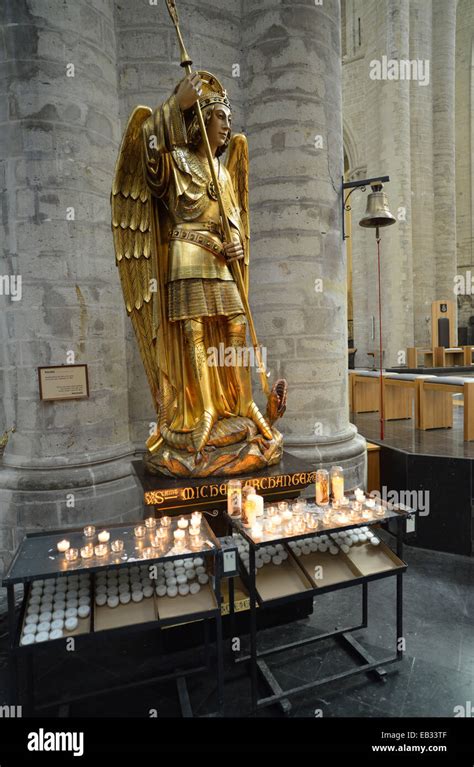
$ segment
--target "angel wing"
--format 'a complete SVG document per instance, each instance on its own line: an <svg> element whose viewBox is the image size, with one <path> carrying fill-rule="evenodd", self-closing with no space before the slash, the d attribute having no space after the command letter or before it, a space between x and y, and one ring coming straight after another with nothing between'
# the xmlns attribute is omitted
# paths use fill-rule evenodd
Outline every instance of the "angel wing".
<svg viewBox="0 0 474 767"><path fill-rule="evenodd" d="M111 195L112 227L116 259L127 312L130 317L137 339L140 353L157 411L159 407L158 371L156 357L153 353L153 340L154 336L152 290L152 204L144 173L142 159L142 123L153 113L149 107L137 106L130 117L122 141L116 163Z"/></svg>
<svg viewBox="0 0 474 767"><path fill-rule="evenodd" d="M245 239L243 244L245 257L242 263L244 284L247 292L249 288L248 282L250 251L250 230L249 207L249 166L248 143L245 134L234 134L231 139L228 148L226 166L232 179L233 186L236 196L244 231Z"/></svg>

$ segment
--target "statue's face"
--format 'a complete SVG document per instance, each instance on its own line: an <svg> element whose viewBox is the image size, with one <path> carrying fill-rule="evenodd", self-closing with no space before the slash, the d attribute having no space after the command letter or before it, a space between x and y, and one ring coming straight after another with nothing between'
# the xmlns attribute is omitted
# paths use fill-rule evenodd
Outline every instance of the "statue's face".
<svg viewBox="0 0 474 767"><path fill-rule="evenodd" d="M218 104L213 108L212 113L206 128L210 144L217 147L217 148L225 144L230 131L232 118L231 110L227 106Z"/></svg>

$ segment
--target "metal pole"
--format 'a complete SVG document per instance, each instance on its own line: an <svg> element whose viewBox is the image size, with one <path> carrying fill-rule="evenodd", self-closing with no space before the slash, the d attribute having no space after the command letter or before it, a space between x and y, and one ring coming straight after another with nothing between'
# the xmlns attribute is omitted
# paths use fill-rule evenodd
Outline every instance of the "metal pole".
<svg viewBox="0 0 474 767"><path fill-rule="evenodd" d="M384 441L384 408L383 385L383 374L382 376L383 360L382 333L382 318L381 295L381 271L380 248L380 236L379 227L376 227L377 256L378 270L378 300L379 322L379 355L380 393L380 439Z"/></svg>

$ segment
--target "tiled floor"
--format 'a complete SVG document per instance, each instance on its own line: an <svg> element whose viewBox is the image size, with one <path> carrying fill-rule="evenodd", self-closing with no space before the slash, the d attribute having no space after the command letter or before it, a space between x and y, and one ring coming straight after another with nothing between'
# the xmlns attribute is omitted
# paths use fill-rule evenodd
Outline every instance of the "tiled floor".
<svg viewBox="0 0 474 767"><path fill-rule="evenodd" d="M407 648L404 661L389 667L385 683L360 675L309 691L292 698L291 716L362 717L388 716L392 717L453 716L455 706L474 703L474 559L405 547L405 557L409 566L404 579L404 632ZM155 633L137 635L130 641L113 641L104 637L91 656L73 658L66 652L42 665L37 688L50 697L71 686L87 689L152 675L157 659L164 657ZM313 614L302 621L259 632L261 647L331 630L340 625L356 625L360 616L360 587L318 596ZM150 716L150 709L156 709L159 717L180 715L180 710L174 682L91 698L72 707L70 715L139 717ZM314 645L274 657L268 664L284 690L350 667L355 661L332 639ZM395 642L395 578L369 584L369 628L354 633L376 659L391 653ZM249 711L249 681L244 668L235 665L226 657L226 716L247 716ZM195 715L212 713L215 706L215 686L212 676L200 676L189 679L188 686ZM0 624L0 704L7 704L6 681L6 621L3 615ZM196 653L186 651L180 654L180 665L194 662ZM259 711L259 716L283 716L278 706ZM268 694L263 686L260 694Z"/></svg>

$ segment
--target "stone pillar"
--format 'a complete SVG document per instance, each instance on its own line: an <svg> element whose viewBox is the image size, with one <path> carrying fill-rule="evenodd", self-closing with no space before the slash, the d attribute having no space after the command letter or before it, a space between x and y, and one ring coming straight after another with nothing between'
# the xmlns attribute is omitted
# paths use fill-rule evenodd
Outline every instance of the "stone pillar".
<svg viewBox="0 0 474 767"><path fill-rule="evenodd" d="M436 299L436 270L433 263L434 245L434 199L433 176L433 72L430 71L430 85L420 87L416 81L411 83L410 90L411 173L412 185L412 231L414 299L413 311L414 319L414 346L431 346L431 302ZM432 4L423 0L411 0L410 9L410 58L433 62L432 47Z"/></svg>
<svg viewBox="0 0 474 767"><path fill-rule="evenodd" d="M472 288L469 272L474 275L474 105L474 43L473 39L474 19L474 5L468 0L459 0L457 8L456 55L456 108L455 119L456 141L456 167L457 273L467 277L470 291L458 296L459 325L468 326L469 317L473 315Z"/></svg>
<svg viewBox="0 0 474 767"><path fill-rule="evenodd" d="M16 431L7 447L0 476L0 560L8 559L25 530L81 524L85 520L118 520L138 517L142 507L140 493L130 473L131 444L129 438L123 299L116 271L110 225L109 195L120 134L116 72L116 51L112 0L31 2L6 0L0 10L0 39L5 42L3 88L0 141L0 168L7 191L3 220L1 273L22 276L21 301L4 295L0 321L1 372L0 425L16 423ZM71 351L77 362L89 365L90 399L47 403L39 401L37 366L65 364Z"/></svg>
<svg viewBox="0 0 474 767"><path fill-rule="evenodd" d="M435 53L433 64L433 83L434 169L435 205L434 235L437 299L453 297L453 280L456 273L456 177L455 154L455 74L456 0L433 0L433 49Z"/></svg>
<svg viewBox="0 0 474 767"><path fill-rule="evenodd" d="M411 231L412 227L410 145L410 82L402 79L387 78L382 70L381 79L372 79L370 75L373 61L409 59L409 0L380 0L366 9L373 12L373 33L370 37L366 54L366 76L369 82L366 109L367 133L367 176L388 175L391 180L385 187L391 212L398 219L396 224L381 230L382 333L382 344L385 351L384 366L400 364L403 360L399 355L410 345L413 337L413 280ZM374 316L376 328L374 346L377 353L379 347L377 266L375 230L371 229L356 234L354 225L354 236L360 237L369 255L369 265L367 278L369 313Z"/></svg>
<svg viewBox="0 0 474 767"><path fill-rule="evenodd" d="M243 45L246 65L245 84L247 127L250 148L251 262L251 304L260 341L268 348L268 363L272 381L283 375L289 382L288 412L278 425L284 433L286 449L315 466L337 463L346 467L349 487L364 483L365 441L348 421L347 366L346 264L341 232L341 179L343 171L341 92L340 1L327 0L319 6L311 0L295 4L291 0L243 1Z"/></svg>

